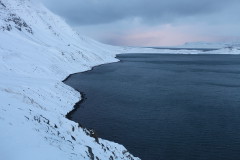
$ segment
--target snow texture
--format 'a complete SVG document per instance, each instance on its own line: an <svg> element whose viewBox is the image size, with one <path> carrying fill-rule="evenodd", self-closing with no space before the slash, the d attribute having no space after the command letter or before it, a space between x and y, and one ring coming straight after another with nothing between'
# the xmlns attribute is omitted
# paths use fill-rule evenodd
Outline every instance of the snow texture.
<svg viewBox="0 0 240 160"><path fill-rule="evenodd" d="M80 98L80 94L72 88L66 85L62 82L67 76L73 73L85 71L96 65L119 61L115 58L115 54L126 53L169 53L169 50L161 50L146 48L116 47L99 43L84 36L80 36L74 31L59 17L55 15L47 9L37 0L0 0L0 101L1 99L0 108L0 154L2 160L90 160L135 160L139 159L130 154L125 147L119 144L96 137L94 133L87 129L79 127L77 123L69 120L65 117L67 113L71 111L74 105ZM226 48L213 53L228 53L239 54L239 48ZM177 53L196 54L200 51L183 51L171 51L171 53Z"/></svg>
<svg viewBox="0 0 240 160"><path fill-rule="evenodd" d="M120 48L104 45L85 37L81 37L75 32L60 18L50 12L40 3L36 1L20 0L0 0L0 72L1 76L0 83L0 138L1 140L0 147L1 160L63 160L100 159L104 160L117 159L122 159L126 160L139 159L134 157L121 145L95 137L89 130L79 127L78 124L65 118L66 114L71 111L75 103L79 100L80 96L78 92L61 82L64 79L71 73L85 71L89 69L93 66L109 62L116 62L115 55Z"/></svg>

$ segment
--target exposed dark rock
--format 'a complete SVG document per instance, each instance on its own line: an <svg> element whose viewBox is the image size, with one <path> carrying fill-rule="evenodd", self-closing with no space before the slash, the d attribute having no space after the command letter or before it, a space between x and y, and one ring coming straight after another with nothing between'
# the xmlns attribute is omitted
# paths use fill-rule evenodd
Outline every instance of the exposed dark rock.
<svg viewBox="0 0 240 160"><path fill-rule="evenodd" d="M36 116L34 116L34 120L38 122L39 124L41 122L40 117Z"/></svg>
<svg viewBox="0 0 240 160"><path fill-rule="evenodd" d="M68 140L67 141L71 143L72 143L72 141Z"/></svg>
<svg viewBox="0 0 240 160"><path fill-rule="evenodd" d="M76 141L76 138L73 136L70 137L75 141Z"/></svg>
<svg viewBox="0 0 240 160"><path fill-rule="evenodd" d="M5 8L7 7L0 1L0 5L1 5Z"/></svg>
<svg viewBox="0 0 240 160"><path fill-rule="evenodd" d="M87 146L89 154L89 158L92 160L94 160L94 155L92 151L92 148L88 146Z"/></svg>
<svg viewBox="0 0 240 160"><path fill-rule="evenodd" d="M49 119L48 119L45 117L41 115L39 116L44 120L42 121L49 125L50 123Z"/></svg>
<svg viewBox="0 0 240 160"><path fill-rule="evenodd" d="M72 126L72 130L74 133L75 129L74 126Z"/></svg>
<svg viewBox="0 0 240 160"><path fill-rule="evenodd" d="M90 131L89 129L90 135L90 137L93 137L98 144L99 142L99 141L98 137L96 133L92 128Z"/></svg>
<svg viewBox="0 0 240 160"><path fill-rule="evenodd" d="M11 14L13 13L9 14L8 19L7 17L4 21L8 23L8 24L5 25L7 26L2 26L1 28L2 30L6 30L8 31L12 30L13 27L11 23L12 22L14 23L14 27L20 31L24 30L23 29L27 31L28 33L33 34L32 28L28 25L25 21L15 14Z"/></svg>

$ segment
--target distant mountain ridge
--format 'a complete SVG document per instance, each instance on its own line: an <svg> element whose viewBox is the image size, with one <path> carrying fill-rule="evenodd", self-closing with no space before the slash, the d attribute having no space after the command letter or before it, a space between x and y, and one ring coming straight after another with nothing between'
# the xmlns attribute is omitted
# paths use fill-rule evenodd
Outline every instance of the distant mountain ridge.
<svg viewBox="0 0 240 160"><path fill-rule="evenodd" d="M239 41L236 41L232 42L188 42L181 46L181 47L188 48L221 48L236 47L240 47L240 43Z"/></svg>

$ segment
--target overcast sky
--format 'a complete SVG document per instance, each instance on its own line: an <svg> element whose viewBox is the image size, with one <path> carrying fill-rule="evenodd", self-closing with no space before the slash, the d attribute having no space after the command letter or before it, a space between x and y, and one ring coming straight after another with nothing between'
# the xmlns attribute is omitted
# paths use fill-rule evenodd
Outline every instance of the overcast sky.
<svg viewBox="0 0 240 160"><path fill-rule="evenodd" d="M81 34L88 36L105 43L117 45L136 46L163 46L180 45L186 42L207 41L231 41L240 40L240 0L40 0L53 12L61 16L76 30Z"/></svg>

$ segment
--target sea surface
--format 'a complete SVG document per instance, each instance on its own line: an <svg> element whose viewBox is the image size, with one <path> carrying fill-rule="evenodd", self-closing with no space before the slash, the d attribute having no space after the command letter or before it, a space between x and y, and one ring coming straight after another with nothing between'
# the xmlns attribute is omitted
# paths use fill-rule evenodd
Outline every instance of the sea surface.
<svg viewBox="0 0 240 160"><path fill-rule="evenodd" d="M236 160L240 159L240 55L185 55L163 54L126 54L117 56L121 61L117 63L108 64L96 67L90 71L73 75L68 79L65 83L80 91L85 93L85 100L77 111L72 114L72 119L85 127L94 129L99 137L122 144L135 156L139 157L143 160Z"/></svg>

